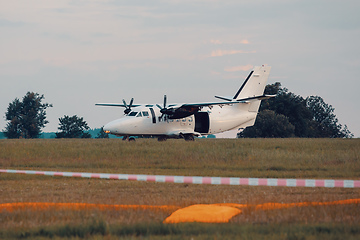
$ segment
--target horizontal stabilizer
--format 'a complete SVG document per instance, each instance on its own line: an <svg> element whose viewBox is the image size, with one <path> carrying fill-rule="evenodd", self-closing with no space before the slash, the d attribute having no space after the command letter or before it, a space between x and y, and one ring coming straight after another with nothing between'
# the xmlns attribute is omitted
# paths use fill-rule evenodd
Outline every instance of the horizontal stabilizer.
<svg viewBox="0 0 360 240"><path fill-rule="evenodd" d="M215 98L217 98L223 100L229 101L233 101L233 99L229 97L215 96Z"/></svg>
<svg viewBox="0 0 360 240"><path fill-rule="evenodd" d="M235 100L237 101L240 102L248 102L254 100L264 100L274 97L276 97L276 95L259 95L261 96L256 96L242 99Z"/></svg>

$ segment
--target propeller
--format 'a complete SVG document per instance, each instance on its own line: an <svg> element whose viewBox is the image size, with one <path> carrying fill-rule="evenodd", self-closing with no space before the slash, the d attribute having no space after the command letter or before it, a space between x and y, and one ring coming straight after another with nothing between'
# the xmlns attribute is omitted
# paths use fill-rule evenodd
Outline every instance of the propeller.
<svg viewBox="0 0 360 240"><path fill-rule="evenodd" d="M166 115L170 115L174 113L174 110L172 108L168 109L167 106L167 97L168 96L164 95L164 100L163 107L158 104L155 105L160 109L160 111L162 114L160 118L161 119L163 119L163 116Z"/></svg>
<svg viewBox="0 0 360 240"><path fill-rule="evenodd" d="M124 113L127 114L129 114L131 112L131 108L133 105L132 106L134 98L131 98L130 103L128 106L126 102L124 99L122 100L125 107Z"/></svg>

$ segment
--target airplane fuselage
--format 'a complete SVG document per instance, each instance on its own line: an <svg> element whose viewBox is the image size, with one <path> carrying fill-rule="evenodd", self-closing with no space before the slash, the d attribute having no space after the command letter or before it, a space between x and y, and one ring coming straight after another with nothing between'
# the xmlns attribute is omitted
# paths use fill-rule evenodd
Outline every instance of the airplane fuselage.
<svg viewBox="0 0 360 240"><path fill-rule="evenodd" d="M104 126L104 131L119 136L158 136L165 135L169 137L173 136L184 135L191 133L198 133L202 135L214 134L219 133L237 128L244 128L247 126L251 126L257 115L257 111L253 112L249 112L249 103L240 103L242 104L224 105L222 106L216 105L209 107L204 107L198 112L185 118L175 119L170 119L165 116L161 117L162 114L158 108L154 107L156 105L146 105L149 107L135 107L131 113L109 123Z"/></svg>

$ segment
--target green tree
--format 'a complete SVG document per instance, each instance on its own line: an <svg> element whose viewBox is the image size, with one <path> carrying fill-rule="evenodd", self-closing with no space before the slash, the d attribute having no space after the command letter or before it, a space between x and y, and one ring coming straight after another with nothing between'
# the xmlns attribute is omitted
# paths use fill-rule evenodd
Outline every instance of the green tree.
<svg viewBox="0 0 360 240"><path fill-rule="evenodd" d="M41 129L45 127L48 122L46 119L46 110L48 107L52 107L52 104L42 103L43 98L44 100L44 95L40 95L37 93L32 92L28 92L21 101L17 98L12 102L8 105L7 111L5 115L7 122L4 133L7 138L38 138L41 133Z"/></svg>
<svg viewBox="0 0 360 240"><path fill-rule="evenodd" d="M294 132L295 128L289 121L287 117L281 114L277 114L271 110L264 110L258 114L255 124L252 127L248 127L238 134L238 137L257 138L255 137L263 138L280 138L295 137Z"/></svg>
<svg viewBox="0 0 360 240"><path fill-rule="evenodd" d="M109 138L109 134L104 132L104 130L102 126L100 130L101 131L97 134L96 138L98 139L99 138Z"/></svg>
<svg viewBox="0 0 360 240"><path fill-rule="evenodd" d="M66 115L63 116L65 117L59 118L59 125L58 129L62 131L56 133L56 138L91 138L91 134L87 132L84 131L89 130L89 126L87 125L86 121L84 121L82 117L79 117L75 115L71 117Z"/></svg>
<svg viewBox="0 0 360 240"><path fill-rule="evenodd" d="M321 97L317 96L311 96L306 98L306 103L307 107L312 113L314 123L312 125L312 131L315 131L319 137L342 138L350 138L354 135L348 130L346 124L344 128L341 124L339 124L335 114L334 113L335 109L330 105L326 103Z"/></svg>
<svg viewBox="0 0 360 240"><path fill-rule="evenodd" d="M265 94L276 94L276 97L263 101L260 108L260 112L266 109L274 111L277 114L281 114L287 117L289 121L295 128L295 136L300 137L310 137L309 135L308 126L312 119L312 115L311 111L307 108L306 104L306 100L302 97L291 92L289 92L287 88L282 88L280 83L278 82L271 85L267 85L265 89Z"/></svg>

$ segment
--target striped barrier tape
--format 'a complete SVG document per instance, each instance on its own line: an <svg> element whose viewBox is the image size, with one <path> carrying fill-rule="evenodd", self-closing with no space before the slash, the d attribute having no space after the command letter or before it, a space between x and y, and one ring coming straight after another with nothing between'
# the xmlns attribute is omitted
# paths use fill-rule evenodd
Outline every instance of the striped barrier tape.
<svg viewBox="0 0 360 240"><path fill-rule="evenodd" d="M29 174L53 176L73 177L90 178L110 179L121 180L147 181L150 182L177 183L200 184L225 185L236 185L259 186L275 186L298 187L326 187L331 188L335 187L346 188L360 188L360 180L338 180L316 179L286 179L264 178L248 178L226 177L212 177L190 176L176 176L154 175L117 174L97 173L65 172L43 171L23 170L0 169L0 173L8 173Z"/></svg>

